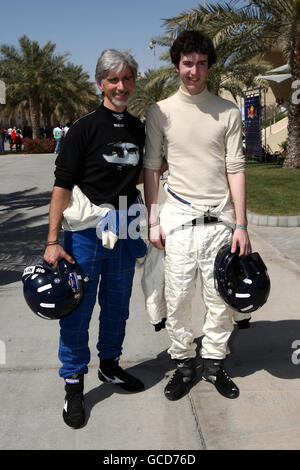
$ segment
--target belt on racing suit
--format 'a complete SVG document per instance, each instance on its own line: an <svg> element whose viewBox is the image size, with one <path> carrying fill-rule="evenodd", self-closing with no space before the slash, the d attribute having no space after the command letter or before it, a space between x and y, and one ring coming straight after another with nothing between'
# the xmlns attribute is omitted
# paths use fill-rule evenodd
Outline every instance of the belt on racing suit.
<svg viewBox="0 0 300 470"><path fill-rule="evenodd" d="M192 220L191 221L191 225L195 226L199 224L202 224L217 223L221 221L216 217L214 217L207 213L206 214L205 212L203 217L196 218ZM190 206L192 204L191 203L182 198L175 193L167 187L167 191L175 198L181 202L185 204Z"/></svg>

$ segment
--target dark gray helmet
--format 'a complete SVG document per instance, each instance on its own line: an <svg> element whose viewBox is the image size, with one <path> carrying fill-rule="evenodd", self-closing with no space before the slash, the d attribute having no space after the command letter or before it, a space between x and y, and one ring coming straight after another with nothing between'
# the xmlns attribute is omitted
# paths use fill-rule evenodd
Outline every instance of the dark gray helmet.
<svg viewBox="0 0 300 470"><path fill-rule="evenodd" d="M231 245L227 244L220 249L215 260L214 270L215 284L218 291L224 301L234 309L242 313L249 313L258 309L267 302L270 291L270 281L267 269L261 257L257 252L244 256L239 257L239 247L235 253L231 253Z"/></svg>
<svg viewBox="0 0 300 470"><path fill-rule="evenodd" d="M83 289L81 276L77 263L72 264L64 259L60 260L56 269L53 269L46 261L42 259L37 263L26 267L22 276L24 297L31 310L37 315L46 319L60 319L70 314L79 304L83 296Z"/></svg>

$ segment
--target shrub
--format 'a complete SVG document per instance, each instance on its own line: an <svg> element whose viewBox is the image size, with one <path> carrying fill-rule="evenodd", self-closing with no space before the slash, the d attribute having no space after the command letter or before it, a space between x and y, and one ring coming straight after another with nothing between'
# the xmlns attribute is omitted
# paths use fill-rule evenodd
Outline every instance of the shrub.
<svg viewBox="0 0 300 470"><path fill-rule="evenodd" d="M287 151L287 140L284 141L279 144L279 146L282 150L283 151Z"/></svg>
<svg viewBox="0 0 300 470"><path fill-rule="evenodd" d="M28 154L45 153L53 153L55 148L55 143L54 139L50 138L46 138L45 137L41 138L34 139L28 138L23 138L24 153Z"/></svg>

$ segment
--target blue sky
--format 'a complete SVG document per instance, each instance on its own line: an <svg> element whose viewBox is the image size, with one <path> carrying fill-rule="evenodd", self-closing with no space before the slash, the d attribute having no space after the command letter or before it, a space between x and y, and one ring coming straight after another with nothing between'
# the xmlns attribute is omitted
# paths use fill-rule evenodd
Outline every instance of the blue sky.
<svg viewBox="0 0 300 470"><path fill-rule="evenodd" d="M130 49L139 64L139 70L142 72L154 67L154 54L148 47L151 39L164 33L163 24L163 19L172 17L184 11L204 4L204 0L104 0L65 0L61 1L53 0L47 2L39 0L10 0L2 3L1 8L0 44L9 44L18 47L18 38L25 34L33 40L37 40L41 46L50 41L56 44L56 53L69 52L69 60L74 63L83 65L83 69L89 73L91 80L94 80L94 72L97 60L102 50L107 48ZM157 58L161 49L157 47L156 56L156 66L162 65ZM207 3L217 3L213 1L207 0Z"/></svg>

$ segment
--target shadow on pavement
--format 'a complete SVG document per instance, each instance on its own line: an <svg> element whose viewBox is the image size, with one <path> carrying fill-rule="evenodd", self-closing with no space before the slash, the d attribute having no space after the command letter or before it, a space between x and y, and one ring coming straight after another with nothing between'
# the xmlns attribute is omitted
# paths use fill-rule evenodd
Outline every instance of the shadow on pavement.
<svg viewBox="0 0 300 470"><path fill-rule="evenodd" d="M299 365L300 359L300 320L282 320L280 321L251 321L249 329L238 330L236 326L230 339L230 347L231 353L226 361L226 365L232 377L242 377L250 375L260 370L264 370L276 377L284 379L295 379L300 378L300 369Z"/></svg>
<svg viewBox="0 0 300 470"><path fill-rule="evenodd" d="M170 371L175 370L175 365L171 360L167 350L165 350L158 354L156 358L144 361L132 367L126 369L127 372L137 377L143 381L145 385L145 391L153 387L160 382L163 381L161 399L164 400L163 391L164 388L171 375ZM87 422L94 406L101 402L115 393L122 394L126 394L128 393L119 387L111 384L104 383L100 383L99 386L94 388L85 394L86 416L86 422ZM198 368L201 368L199 356L197 352L197 378L193 386L201 380ZM198 345L198 338L196 342Z"/></svg>
<svg viewBox="0 0 300 470"><path fill-rule="evenodd" d="M51 192L46 192L42 193L33 191L38 191L38 187L34 187L21 191L17 191L7 194L0 194L0 205L2 206L1 210L1 214L6 211L13 211L21 209L26 210L41 207L50 203Z"/></svg>
<svg viewBox="0 0 300 470"><path fill-rule="evenodd" d="M38 254L43 254L44 250L44 244L48 230L48 214L51 192L45 192L41 193L35 192L37 188L34 187L27 190L14 192L7 194L0 194L0 286L21 280L21 276L24 268L32 257Z"/></svg>

